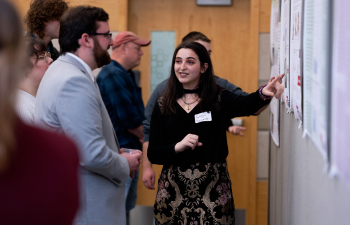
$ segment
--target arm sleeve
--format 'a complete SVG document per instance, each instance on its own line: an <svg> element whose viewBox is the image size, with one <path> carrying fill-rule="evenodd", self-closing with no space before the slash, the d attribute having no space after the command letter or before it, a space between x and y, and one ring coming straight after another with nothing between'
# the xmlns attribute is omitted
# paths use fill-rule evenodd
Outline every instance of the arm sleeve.
<svg viewBox="0 0 350 225"><path fill-rule="evenodd" d="M175 147L176 143L166 144L166 134L164 117L161 113L158 102L156 103L152 114L150 130L150 134L149 145L148 149L147 154L149 161L153 164L157 164L161 165L168 164L176 160L177 156L175 152Z"/></svg>
<svg viewBox="0 0 350 225"><path fill-rule="evenodd" d="M228 118L231 118L243 116L248 116L252 115L261 108L266 105L269 104L270 100L265 101L261 99L259 95L259 91L257 91L251 94L244 96L235 94L227 91L223 91L221 94L221 98L223 107L225 108L225 112L227 113Z"/></svg>
<svg viewBox="0 0 350 225"><path fill-rule="evenodd" d="M84 77L73 77L65 83L60 92L56 104L56 109L58 118L64 133L70 136L78 144L80 151L80 164L87 169L103 176L109 179L117 185L123 186L130 172L128 162L126 158L120 155L116 149L113 150L108 147L103 133L101 107L102 102L97 87L89 80ZM113 132L111 124L111 132Z"/></svg>
<svg viewBox="0 0 350 225"><path fill-rule="evenodd" d="M154 106L158 97L164 89L167 83L168 79L158 85L152 93L147 103L145 110L145 119L143 122L143 129L144 137L143 141L145 142L149 141L150 127L152 114Z"/></svg>
<svg viewBox="0 0 350 225"><path fill-rule="evenodd" d="M110 102L114 113L116 113L119 119L118 123L123 127L127 129L134 129L138 127L142 124L142 119L137 111L137 109L133 103L131 94L126 85L124 81L123 81L117 76L106 76L109 77L102 80L98 80L98 84L101 91L102 92L108 95L108 99Z"/></svg>
<svg viewBox="0 0 350 225"><path fill-rule="evenodd" d="M249 93L243 92L241 88L236 86L233 84L229 82L225 79L223 79L219 77L215 76L217 84L218 85L226 89L227 90L232 92L238 95L242 95L245 96L249 95Z"/></svg>
<svg viewBox="0 0 350 225"><path fill-rule="evenodd" d="M242 91L242 89L229 82L225 79L223 79L219 77L215 76L215 77L217 84L218 85L233 93L235 93L237 95L245 96L250 95L247 93ZM228 128L231 126L233 126L231 119L228 119L225 123L226 129L228 132Z"/></svg>

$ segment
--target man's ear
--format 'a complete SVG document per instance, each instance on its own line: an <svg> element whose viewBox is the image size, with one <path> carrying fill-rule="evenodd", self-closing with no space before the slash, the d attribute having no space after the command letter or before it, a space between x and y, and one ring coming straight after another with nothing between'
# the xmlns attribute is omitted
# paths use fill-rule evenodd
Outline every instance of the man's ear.
<svg viewBox="0 0 350 225"><path fill-rule="evenodd" d="M203 73L207 70L208 66L208 63L204 63L202 67L201 68L201 73Z"/></svg>
<svg viewBox="0 0 350 225"><path fill-rule="evenodd" d="M126 44L128 43L123 43L120 47L122 48L122 52L125 56L127 51L127 47Z"/></svg>
<svg viewBox="0 0 350 225"><path fill-rule="evenodd" d="M93 39L86 33L84 33L78 41L78 42L80 46L84 46L88 48L92 48L93 46Z"/></svg>

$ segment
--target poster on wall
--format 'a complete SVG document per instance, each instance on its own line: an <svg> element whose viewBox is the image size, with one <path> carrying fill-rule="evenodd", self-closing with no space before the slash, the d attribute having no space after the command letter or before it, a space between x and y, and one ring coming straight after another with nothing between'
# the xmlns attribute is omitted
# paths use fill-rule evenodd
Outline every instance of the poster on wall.
<svg viewBox="0 0 350 225"><path fill-rule="evenodd" d="M271 77L276 77L280 74L279 69L279 63L280 41L280 7L279 0L272 0L271 9L270 33L270 55ZM270 130L271 136L276 145L279 146L279 136L280 104L280 100L273 98L270 104Z"/></svg>
<svg viewBox="0 0 350 225"><path fill-rule="evenodd" d="M305 11L304 17L305 25L303 49L305 58L304 63L304 83L303 87L304 99L304 109L305 132L308 136L309 135L321 153L326 163L328 163L328 135L329 123L328 119L329 111L330 70L330 30L330 2L327 0L317 0L317 5L315 0L305 0Z"/></svg>
<svg viewBox="0 0 350 225"><path fill-rule="evenodd" d="M282 101L285 102L285 105L288 110L290 107L290 76L289 72L290 70L289 51L290 39L289 41L290 33L289 35L290 17L290 0L282 0L281 3L281 25L280 30L281 28L280 39L280 59L279 57L280 63L279 61L280 69L280 74L285 74L284 79L283 77L282 84L284 85L285 89L283 94L282 95Z"/></svg>
<svg viewBox="0 0 350 225"><path fill-rule="evenodd" d="M331 130L332 132L331 139L332 171L339 175L341 179L343 179L350 189L350 153L349 148L350 144L350 140L349 136L350 132L350 104L343 98L350 95L350 46L350 32L349 28L350 20L350 1L346 0L334 0L334 18L333 27L334 31L333 42L332 73L332 93Z"/></svg>
<svg viewBox="0 0 350 225"><path fill-rule="evenodd" d="M290 79L290 97L291 95L290 102L291 110L294 112L295 118L302 122L302 72L301 68L302 64L301 40L302 36L302 14L303 0L291 0L291 12L290 35Z"/></svg>
<svg viewBox="0 0 350 225"><path fill-rule="evenodd" d="M311 112L312 106L312 74L313 62L312 64L313 56L313 6L314 0L304 0L304 13L303 40L303 112L304 136L311 136L312 126Z"/></svg>

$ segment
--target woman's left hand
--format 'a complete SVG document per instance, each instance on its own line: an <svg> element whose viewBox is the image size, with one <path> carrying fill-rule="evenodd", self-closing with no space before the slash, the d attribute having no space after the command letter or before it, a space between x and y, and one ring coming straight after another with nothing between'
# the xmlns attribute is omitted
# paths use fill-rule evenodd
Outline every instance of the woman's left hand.
<svg viewBox="0 0 350 225"><path fill-rule="evenodd" d="M284 87L282 84L282 79L284 76L284 74L283 74L281 75L280 75L275 78L271 78L270 82L262 89L262 94L266 95L271 97L276 96L277 99L280 99L282 94L284 91Z"/></svg>

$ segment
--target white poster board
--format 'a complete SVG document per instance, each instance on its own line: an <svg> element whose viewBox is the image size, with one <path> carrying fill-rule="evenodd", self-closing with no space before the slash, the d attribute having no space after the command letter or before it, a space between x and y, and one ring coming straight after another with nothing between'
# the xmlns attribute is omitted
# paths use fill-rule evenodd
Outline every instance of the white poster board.
<svg viewBox="0 0 350 225"><path fill-rule="evenodd" d="M282 0L281 3L281 17L280 50L280 74L285 74L284 79L283 77L282 84L284 85L285 89L283 94L282 95L282 101L286 103L285 104L286 108L289 109L290 107L290 77L289 70L290 65L289 56L290 34L289 30L290 24L290 0Z"/></svg>
<svg viewBox="0 0 350 225"><path fill-rule="evenodd" d="M271 72L271 77L276 77L280 74L279 69L279 64L280 42L280 19L279 0L272 0L271 9L270 33L270 38ZM279 146L279 137L280 105L280 101L273 97L270 104L270 130L271 136L276 145Z"/></svg>
<svg viewBox="0 0 350 225"><path fill-rule="evenodd" d="M304 17L305 23L304 28L304 41L303 45L304 55L304 83L303 87L304 99L304 109L305 134L309 135L321 153L326 163L328 163L328 147L329 123L328 119L329 113L329 88L330 73L329 69L330 63L330 34L330 2L327 0L305 0L305 12Z"/></svg>
<svg viewBox="0 0 350 225"><path fill-rule="evenodd" d="M302 32L302 12L303 0L291 0L291 11L290 40L290 97L291 95L290 102L291 110L294 112L295 118L302 122L302 72L301 68L302 64L302 54L301 50Z"/></svg>
<svg viewBox="0 0 350 225"><path fill-rule="evenodd" d="M350 140L349 136L350 132L350 105L346 97L350 96L350 32L349 28L350 20L350 1L346 0L334 0L334 18L333 27L334 31L333 42L332 73L332 94L331 129L332 133L331 138L332 171L338 174L345 182L350 189L350 152L349 148L350 144Z"/></svg>

